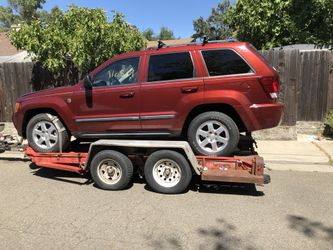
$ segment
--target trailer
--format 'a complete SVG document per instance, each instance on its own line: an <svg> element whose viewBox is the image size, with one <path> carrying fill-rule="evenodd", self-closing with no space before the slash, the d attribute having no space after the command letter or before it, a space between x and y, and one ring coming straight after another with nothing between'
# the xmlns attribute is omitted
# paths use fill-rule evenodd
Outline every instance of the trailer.
<svg viewBox="0 0 333 250"><path fill-rule="evenodd" d="M194 174L197 175L204 181L236 183L249 183L259 185L264 185L265 180L264 171L264 160L254 152L250 155L246 156L219 157L201 156L195 156L188 142L184 141L131 140L99 140L92 143L73 147L71 152L42 153L36 152L30 147L25 147L25 153L37 166L42 167L75 172L79 174L90 172L93 180L99 188L110 190L118 190L126 188L132 180L134 170L139 171L144 176L147 183L151 189L157 192L170 194L183 192L188 186Z"/></svg>

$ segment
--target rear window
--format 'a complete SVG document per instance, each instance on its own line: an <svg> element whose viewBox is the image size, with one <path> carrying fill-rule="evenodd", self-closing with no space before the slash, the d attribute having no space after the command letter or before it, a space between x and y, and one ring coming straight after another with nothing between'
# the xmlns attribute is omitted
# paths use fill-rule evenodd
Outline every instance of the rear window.
<svg viewBox="0 0 333 250"><path fill-rule="evenodd" d="M221 50L214 50L202 51L202 53L209 75L209 76L213 76L232 75L238 74L253 73L253 72L249 65L235 52L232 50L225 49Z"/></svg>
<svg viewBox="0 0 333 250"><path fill-rule="evenodd" d="M179 79L192 78L194 77L194 68L191 57L189 52L175 53L158 55L154 55L150 56L149 63L148 78L148 82L159 81L163 81Z"/></svg>

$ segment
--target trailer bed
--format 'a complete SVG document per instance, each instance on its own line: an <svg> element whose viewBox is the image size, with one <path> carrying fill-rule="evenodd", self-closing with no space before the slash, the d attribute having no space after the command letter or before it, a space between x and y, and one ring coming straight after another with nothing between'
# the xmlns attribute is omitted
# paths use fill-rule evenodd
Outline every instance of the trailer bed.
<svg viewBox="0 0 333 250"><path fill-rule="evenodd" d="M187 159L193 169L194 173L200 176L202 180L207 181L222 182L245 183L251 183L259 185L264 185L264 159L256 154L245 156L219 157L199 156L195 156L187 142L181 141L154 141L148 140L144 141L136 140L100 140L91 144L87 150L67 152L45 153L36 152L30 147L25 148L25 153L37 166L75 172L79 174L83 174L89 170L89 165L97 152L106 148L111 149L116 149L124 152L128 151L130 153L125 153L132 161L136 158L141 158L142 166L148 156L142 153L138 154L128 149L136 149L140 148L157 150L160 149L168 149L175 150L182 153Z"/></svg>

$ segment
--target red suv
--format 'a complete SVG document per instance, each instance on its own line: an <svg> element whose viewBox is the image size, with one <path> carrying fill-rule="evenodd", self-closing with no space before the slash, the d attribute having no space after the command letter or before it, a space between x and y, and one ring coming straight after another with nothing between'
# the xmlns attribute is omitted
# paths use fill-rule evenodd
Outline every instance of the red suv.
<svg viewBox="0 0 333 250"><path fill-rule="evenodd" d="M46 90L25 95L18 99L13 120L19 134L27 139L32 148L41 152L54 152L69 145L70 136L82 139L115 138L154 138L158 139L169 138L187 139L196 154L219 156L232 154L236 148L239 140L240 132L248 132L278 126L283 110L283 105L278 103L277 95L279 82L278 74L250 44L239 42L210 42L206 44L192 44L180 46L150 49L116 56L98 67L76 85Z"/></svg>

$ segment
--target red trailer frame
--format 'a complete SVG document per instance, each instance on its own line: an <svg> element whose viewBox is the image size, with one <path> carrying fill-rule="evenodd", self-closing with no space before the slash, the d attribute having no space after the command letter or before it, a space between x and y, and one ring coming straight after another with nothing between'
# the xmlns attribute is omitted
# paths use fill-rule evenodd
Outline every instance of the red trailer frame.
<svg viewBox="0 0 333 250"><path fill-rule="evenodd" d="M187 142L171 141L144 141L122 140L101 140L91 144L88 151L84 150L77 152L68 152L46 153L35 152L31 147L26 147L25 153L37 166L75 172L79 174L83 174L89 170L89 165L94 155L101 150L110 149L115 149L117 150L133 148L142 148L158 150L161 149L172 149L182 153L188 160L195 173L201 176L201 179L206 181L244 183L251 183L259 185L263 185L265 180L264 177L264 162L263 158L255 154L248 156L219 157L195 156ZM125 154L130 158L138 156L134 153ZM144 162L148 155L141 155Z"/></svg>

